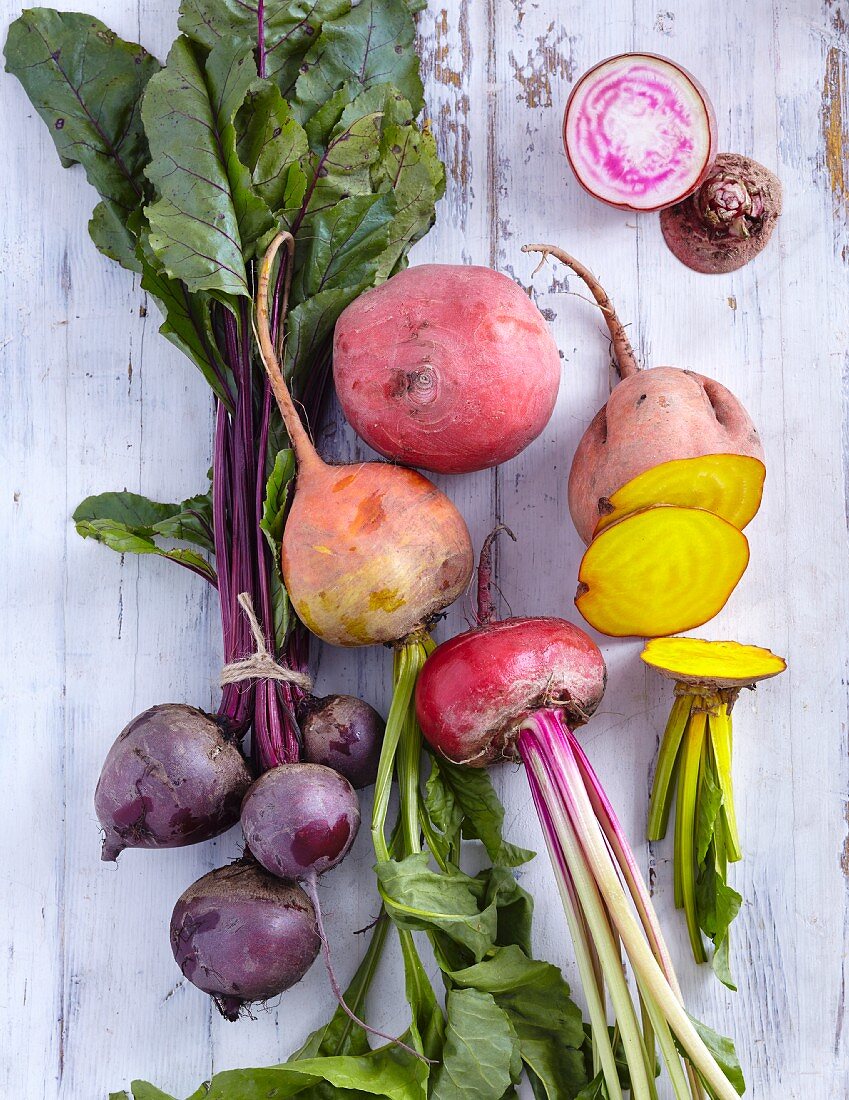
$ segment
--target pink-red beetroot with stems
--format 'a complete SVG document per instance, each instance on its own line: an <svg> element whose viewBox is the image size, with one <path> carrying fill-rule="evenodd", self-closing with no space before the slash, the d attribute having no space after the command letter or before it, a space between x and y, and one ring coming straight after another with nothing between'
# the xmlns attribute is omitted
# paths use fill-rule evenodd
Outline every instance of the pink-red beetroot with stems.
<svg viewBox="0 0 849 1100"><path fill-rule="evenodd" d="M357 298L341 315L335 328L333 364L336 391L346 416L358 435L381 454L403 464L443 473L463 473L499 465L516 455L541 433L550 418L557 397L561 370L559 354L542 314L521 287L505 275L481 266L433 264L411 267Z"/></svg>
<svg viewBox="0 0 849 1100"><path fill-rule="evenodd" d="M333 768L347 779L356 790L366 787L375 782L383 736L385 731L385 722L375 709L357 697L345 695L333 695L328 697L311 701L300 720L303 742L303 755L308 762Z"/></svg>
<svg viewBox="0 0 849 1100"><path fill-rule="evenodd" d="M253 778L235 739L225 733L221 723L198 709L182 704L164 704L150 708L131 721L114 742L103 765L95 794L95 809L104 833L102 860L114 860L124 848L170 848L192 844L215 837L237 823L242 799Z"/></svg>
<svg viewBox="0 0 849 1100"><path fill-rule="evenodd" d="M608 58L586 72L572 90L565 111L563 133L566 154L579 182L591 195L608 204L635 211L656 211L679 201L697 188L707 173L716 150L716 124L713 108L703 87L677 63L657 55L630 53Z"/></svg>
<svg viewBox="0 0 849 1100"><path fill-rule="evenodd" d="M696 192L683 201L661 212L660 221L665 242L676 257L693 270L708 274L729 273L741 268L761 252L770 239L782 209L782 187L778 178L764 166L746 156L724 153L716 157L706 178Z"/></svg>
<svg viewBox="0 0 849 1100"><path fill-rule="evenodd" d="M314 962L321 945L312 904L303 890L293 882L283 882L252 861L242 861L206 874L186 890L175 906L171 921L171 943L174 957L185 977L197 987L210 994L224 1017L235 1021L244 1005L276 996L300 981Z"/></svg>
<svg viewBox="0 0 849 1100"><path fill-rule="evenodd" d="M242 807L241 820L246 842L251 853L265 869L282 879L299 881L311 901L331 987L341 1007L351 1019L372 1034L395 1041L392 1037L370 1027L357 1017L347 1005L334 971L317 888L318 877L337 866L349 851L360 826L360 813L357 795L350 783L333 769L318 764L294 763L279 766L266 772L249 790ZM403 1047L418 1057L419 1053L401 1043Z"/></svg>
<svg viewBox="0 0 849 1100"><path fill-rule="evenodd" d="M608 1033L605 998L610 995L634 1096L654 1096L655 1042L659 1047L677 1098L704 1099L703 1079L718 1100L737 1100L734 1084L743 1082L735 1057L720 1065L683 1007L679 986L648 893L617 818L571 729L586 720L602 698L606 670L599 649L584 632L568 623L550 619L510 619L500 623L489 623L440 645L427 660L416 684L416 711L422 732L435 752L455 762L483 766L495 760L521 757L526 769L567 916L591 1019L595 1084L610 1097L622 1100L615 1053ZM638 1013L621 970L623 947L637 980L643 1013Z"/></svg>
<svg viewBox="0 0 849 1100"><path fill-rule="evenodd" d="M620 378L605 405L600 409L581 438L571 465L568 488L570 513L578 533L586 544L590 543L600 517L611 511L610 496L638 475L667 461L717 454L734 454L763 459L763 448L756 428L740 402L728 389L716 381L695 372L674 367L640 368L626 333L606 292L586 266L554 245L525 245L523 251L552 256L572 269L588 287L602 311L611 336L613 361Z"/></svg>

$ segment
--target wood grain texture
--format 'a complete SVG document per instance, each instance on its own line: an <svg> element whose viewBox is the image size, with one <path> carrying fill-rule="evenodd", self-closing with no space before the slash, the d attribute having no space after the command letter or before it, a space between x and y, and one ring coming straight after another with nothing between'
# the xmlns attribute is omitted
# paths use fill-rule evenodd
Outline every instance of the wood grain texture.
<svg viewBox="0 0 849 1100"><path fill-rule="evenodd" d="M492 264L528 287L549 320L563 356L563 386L555 416L539 441L501 470L441 482L466 515L477 543L500 517L520 538L499 548L497 575L505 612L575 614L571 600L581 547L566 514L566 475L576 440L607 392L607 344L599 317L563 269L535 267L519 250L525 240L550 238L586 261L605 283L646 365L676 364L712 375L736 391L762 430L769 470L764 508L751 527L752 566L721 616L700 633L768 645L789 658L790 671L737 704L735 767L745 860L731 873L746 902L733 931L732 958L741 987L735 996L690 963L683 920L672 907L670 844L642 844L648 786L671 689L637 660L637 642L603 642L611 679L604 707L583 738L651 882L692 1012L735 1037L755 1100L832 1100L849 1095L849 735L847 725L849 569L846 478L849 321L849 6L836 0L750 0L749 4L608 0L603 9L573 0L433 0L419 22L429 113L449 173L437 226L414 258ZM0 1096L26 1100L98 1100L138 1075L184 1096L215 1069L280 1060L330 1011L331 997L321 968L254 1021L225 1024L175 970L166 927L176 896L201 873L238 852L237 832L192 849L165 853L126 852L117 870L100 864L92 792L102 757L123 723L145 706L170 699L210 704L219 657L216 603L202 583L157 560L122 559L77 538L67 517L83 495L124 486L168 500L194 492L209 465L210 407L204 382L157 333L158 316L134 280L94 252L85 228L93 197L79 172L61 172L48 136L14 79L0 79L2 326L0 332L0 528L2 534L0 673L5 791L1 804ZM772 244L750 268L715 279L690 273L666 252L656 218L627 216L589 200L570 176L560 143L560 119L571 79L603 56L634 48L672 55L699 76L714 98L723 148L750 153L777 171L785 186L785 210ZM352 936L376 911L366 834L323 889L341 971L352 972L363 946ZM91 11L162 58L175 30L174 0L90 0ZM385 707L389 655L325 650L319 657L319 688L352 690ZM577 977L550 875L541 858L522 877L537 898L537 951ZM542 847L523 776L505 768L497 777L514 842ZM398 960L388 959L372 1002L374 1023L393 1030L403 1027ZM324 434L324 449L340 458L367 454L337 417ZM462 627L467 607L453 608L441 636ZM13 0L0 0L4 28L19 10Z"/></svg>

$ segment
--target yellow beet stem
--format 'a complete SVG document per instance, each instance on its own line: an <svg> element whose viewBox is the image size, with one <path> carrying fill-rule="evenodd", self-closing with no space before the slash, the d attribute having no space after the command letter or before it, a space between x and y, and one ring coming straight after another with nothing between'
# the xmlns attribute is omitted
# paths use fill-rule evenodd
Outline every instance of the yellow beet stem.
<svg viewBox="0 0 849 1100"><path fill-rule="evenodd" d="M722 791L722 800L721 811L726 828L726 853L729 861L736 862L742 858L742 853L733 798L732 763L732 719L727 702L717 700L717 707L709 716L709 728L717 774Z"/></svg>
<svg viewBox="0 0 849 1100"><path fill-rule="evenodd" d="M692 705L692 696L682 694L676 696L661 742L652 788L646 838L651 841L657 841L663 838L666 834L674 787L673 782L677 759Z"/></svg>
<svg viewBox="0 0 849 1100"><path fill-rule="evenodd" d="M759 459L746 455L720 453L667 461L654 466L627 482L611 495L607 503L609 510L598 519L594 536L626 516L656 504L664 504L700 508L719 516L741 530L751 521L760 507L766 470L764 465Z"/></svg>
<svg viewBox="0 0 849 1100"><path fill-rule="evenodd" d="M523 253L537 253L542 255L541 265L550 254L573 271L587 286L603 313L611 338L614 362L621 379L634 375L641 369L626 333L624 326L618 318L609 297L593 274L581 263L563 250L555 246L540 244L529 244L522 247Z"/></svg>
<svg viewBox="0 0 849 1100"><path fill-rule="evenodd" d="M285 318L294 265L295 240L291 233L281 232L275 236L262 259L259 272L256 311L257 334L264 366L288 434L294 448L299 468L303 472L306 468L324 465L303 425L290 395L271 335L268 312L270 275L279 249L285 242L288 252L286 263L284 292L281 315Z"/></svg>

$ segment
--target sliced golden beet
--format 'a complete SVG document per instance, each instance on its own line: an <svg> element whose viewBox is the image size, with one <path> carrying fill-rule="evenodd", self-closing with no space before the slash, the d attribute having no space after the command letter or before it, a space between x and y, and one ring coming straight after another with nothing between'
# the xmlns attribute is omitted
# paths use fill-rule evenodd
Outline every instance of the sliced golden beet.
<svg viewBox="0 0 849 1100"><path fill-rule="evenodd" d="M661 674L679 683L710 688L714 690L741 688L780 674L787 668L784 659L765 648L731 641L712 641L695 638L678 638L662 637L649 641L641 654L642 660Z"/></svg>
<svg viewBox="0 0 849 1100"><path fill-rule="evenodd" d="M763 462L751 456L734 454L711 454L697 457L672 460L650 468L625 484L612 495L607 502L600 502L599 508L611 508L599 517L594 534L598 534L625 516L656 504L663 504L702 509L716 514L741 530L752 520L760 507L766 470Z"/></svg>
<svg viewBox="0 0 849 1100"><path fill-rule="evenodd" d="M615 637L635 636L656 637L677 633L706 623L721 610L746 568L749 557L748 543L743 533L722 518L702 509L657 505L625 517L599 534L586 550L580 566L576 605L585 619L600 632Z"/></svg>

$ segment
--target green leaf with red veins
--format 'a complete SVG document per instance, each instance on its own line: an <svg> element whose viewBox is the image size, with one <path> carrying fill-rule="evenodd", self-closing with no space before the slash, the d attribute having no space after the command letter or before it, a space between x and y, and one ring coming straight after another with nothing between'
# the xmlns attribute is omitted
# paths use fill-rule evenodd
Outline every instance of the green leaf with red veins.
<svg viewBox="0 0 849 1100"><path fill-rule="evenodd" d="M211 580L215 581L215 570L204 557L184 547L164 548L159 540L184 542L212 554L212 497L207 493L175 504L155 502L132 492L112 492L86 498L75 510L73 517L77 531L83 538L92 538L119 553L155 554L176 562Z"/></svg>
<svg viewBox="0 0 849 1100"><path fill-rule="evenodd" d="M139 270L133 234L126 228L129 217L145 202L146 182L142 171L150 158L138 106L146 86L161 64L140 45L124 41L100 21L87 15L38 8L25 11L10 27L5 50L7 71L15 75L46 125L64 167L80 164L103 201L96 206L90 225L91 236L102 252L129 268Z"/></svg>
<svg viewBox="0 0 849 1100"><path fill-rule="evenodd" d="M149 231L146 227L141 234L137 252L142 268L141 288L152 295L165 319L159 329L160 333L193 361L213 390L224 402L228 408L232 408L232 397L235 387L231 372L222 359L217 349L212 327L211 314L212 299L208 293L198 291L190 295L182 281L171 278L159 268L159 262L149 244Z"/></svg>
<svg viewBox="0 0 849 1100"><path fill-rule="evenodd" d="M240 159L250 172L254 189L285 226L291 228L292 220L301 207L307 187L307 177L304 168L309 152L307 137L276 85L261 80L251 87L236 117L237 151Z"/></svg>
<svg viewBox="0 0 849 1100"><path fill-rule="evenodd" d="M145 172L155 186L159 201L146 209L150 227L150 245L170 277L181 279L191 292L207 290L226 296L251 296L245 265L262 237L275 226L265 202L253 191L249 172L237 157L234 118L257 74L249 48L235 52L231 43L222 43L205 59L187 38L178 38L172 47L165 69L150 81L141 110L151 149L151 161Z"/></svg>
<svg viewBox="0 0 849 1100"><path fill-rule="evenodd" d="M391 196L368 195L352 195L304 221L303 242L291 290L291 302L298 304L327 290L372 284L389 242L389 227L395 214Z"/></svg>
<svg viewBox="0 0 849 1100"><path fill-rule="evenodd" d="M392 84L408 99L417 115L423 106L423 88L419 72L419 59L414 49L415 23L406 0L361 0L357 7L334 21L325 24L319 37L304 57L295 95L301 120L309 119L340 87L351 88L351 99L357 95L357 89L366 90L376 84Z"/></svg>
<svg viewBox="0 0 849 1100"><path fill-rule="evenodd" d="M260 13L260 5L254 0L183 0L180 6L179 29L184 34L210 51L223 40L236 41L249 45L255 54L260 71L280 88L284 95L290 95L297 80L304 57L316 40L323 24L346 14L351 8L350 0L266 0Z"/></svg>

